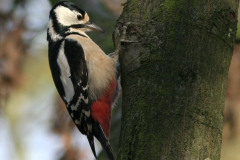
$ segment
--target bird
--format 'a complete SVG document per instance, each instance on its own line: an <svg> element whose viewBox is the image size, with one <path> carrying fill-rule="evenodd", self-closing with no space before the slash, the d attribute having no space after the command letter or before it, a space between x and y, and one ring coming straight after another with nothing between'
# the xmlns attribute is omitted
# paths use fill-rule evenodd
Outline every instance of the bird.
<svg viewBox="0 0 240 160"><path fill-rule="evenodd" d="M91 22L88 13L73 3L68 1L63 1L54 5L50 11L47 33L48 49L48 56L50 69L55 86L67 109L73 121L80 132L84 135L86 135L93 154L97 158L94 143L94 136L100 142L109 160L114 160L112 148L109 142L111 115L112 109L118 98L121 90L117 68L118 64L118 53L114 52L107 55L102 50L86 33L90 31L105 32L95 24Z"/></svg>

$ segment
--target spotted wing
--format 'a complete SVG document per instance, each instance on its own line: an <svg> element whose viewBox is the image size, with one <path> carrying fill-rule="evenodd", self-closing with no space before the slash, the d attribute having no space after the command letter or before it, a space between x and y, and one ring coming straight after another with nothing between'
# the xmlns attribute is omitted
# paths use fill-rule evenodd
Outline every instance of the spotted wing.
<svg viewBox="0 0 240 160"><path fill-rule="evenodd" d="M49 60L53 78L57 89L59 93L66 105L69 113L80 132L86 135L89 141L92 150L95 156L96 156L94 145L92 129L92 121L90 107L90 103L88 97L88 73L85 56L84 52L81 46L77 41L70 39L65 39L59 44L60 48L57 53L55 53L55 58L49 54ZM56 44L51 46L52 48L57 48ZM48 53L52 53L56 52L54 49Z"/></svg>

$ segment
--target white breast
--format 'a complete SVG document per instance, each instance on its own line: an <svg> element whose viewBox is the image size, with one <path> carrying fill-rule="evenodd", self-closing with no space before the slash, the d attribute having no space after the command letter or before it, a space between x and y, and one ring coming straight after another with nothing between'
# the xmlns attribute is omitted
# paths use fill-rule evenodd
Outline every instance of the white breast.
<svg viewBox="0 0 240 160"><path fill-rule="evenodd" d="M100 47L93 42L90 38L83 37L78 35L70 35L66 38L77 40L81 45L84 51L86 58L87 65L88 69L89 91L89 97L92 99L96 99L104 93L108 88L110 84L115 76L116 72L116 61L113 60L102 51Z"/></svg>

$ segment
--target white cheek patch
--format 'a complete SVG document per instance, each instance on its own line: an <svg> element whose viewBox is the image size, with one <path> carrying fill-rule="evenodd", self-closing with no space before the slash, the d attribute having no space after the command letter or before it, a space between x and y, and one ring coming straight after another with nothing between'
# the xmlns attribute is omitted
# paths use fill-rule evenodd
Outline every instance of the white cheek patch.
<svg viewBox="0 0 240 160"><path fill-rule="evenodd" d="M70 77L71 77L70 68L66 57L64 53L64 45L65 43L63 42L61 47L59 53L57 60L58 65L60 69L61 75L60 74L60 79L62 83L64 90L65 94L64 99L69 103L72 99L75 93L72 81Z"/></svg>
<svg viewBox="0 0 240 160"><path fill-rule="evenodd" d="M77 15L82 15L79 12L73 11L63 6L59 6L53 11L55 11L57 19L59 22L60 23L64 26L69 26L75 24L81 24L81 22L83 23L81 20L80 22L77 18Z"/></svg>

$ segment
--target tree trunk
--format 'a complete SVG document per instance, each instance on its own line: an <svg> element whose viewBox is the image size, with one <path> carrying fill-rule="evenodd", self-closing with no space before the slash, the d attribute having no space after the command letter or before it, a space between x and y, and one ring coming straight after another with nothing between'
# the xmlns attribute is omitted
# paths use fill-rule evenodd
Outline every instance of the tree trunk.
<svg viewBox="0 0 240 160"><path fill-rule="evenodd" d="M196 0L129 0L124 5L124 9L122 14L118 21L117 26L120 29L125 22L135 22L127 26L126 36L128 40L139 41L135 43L122 42L122 46L123 50L120 56L120 60L122 76L123 97L122 118L121 132L118 155L118 160L220 160L220 152L222 135L224 102L229 66L233 50L236 31L237 18L238 0L204 0L200 1Z"/></svg>

